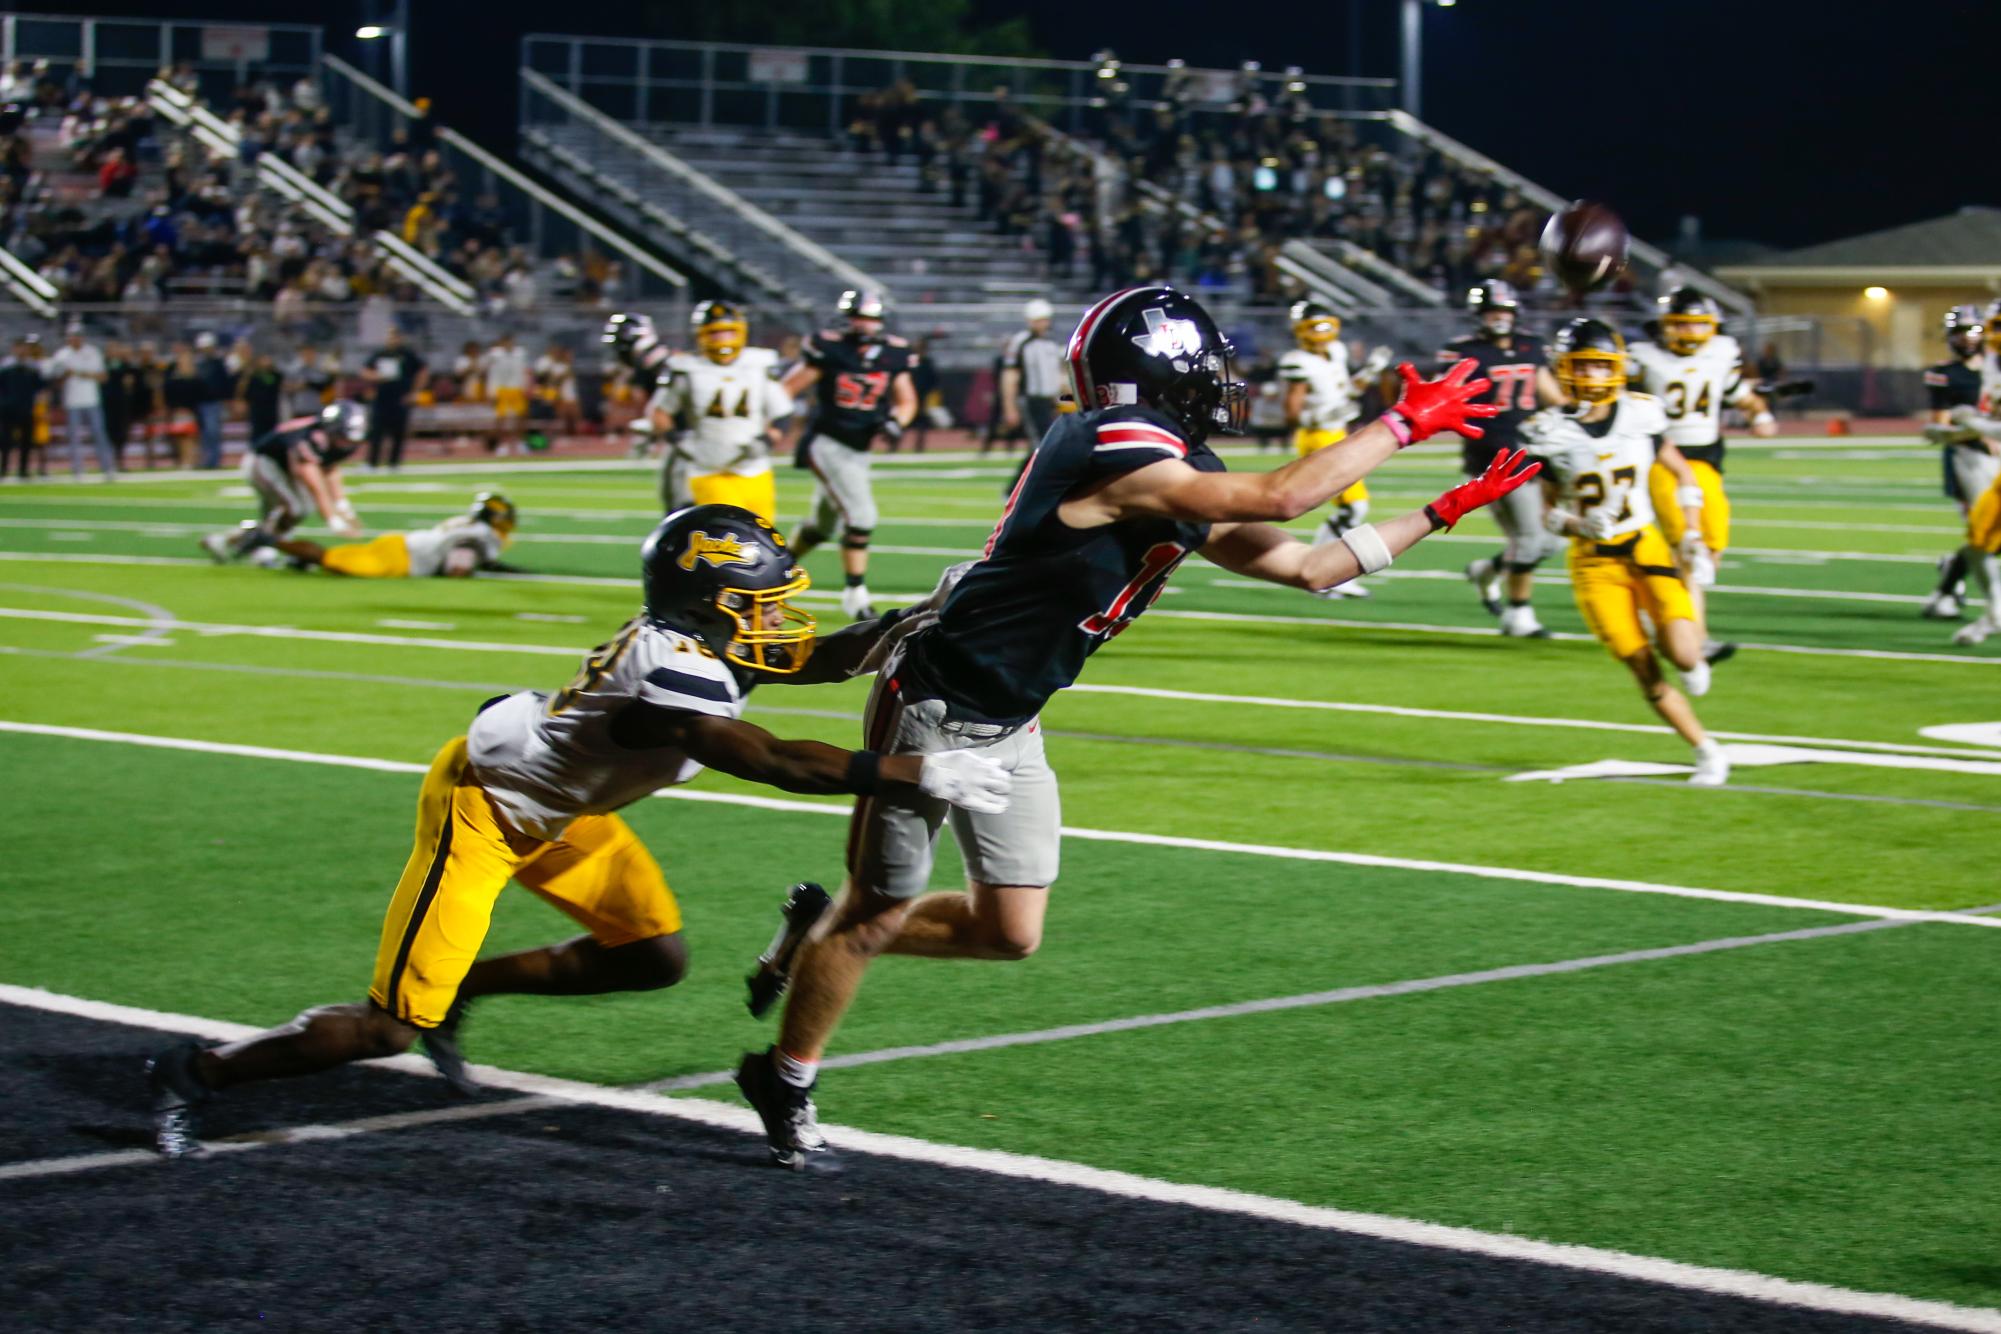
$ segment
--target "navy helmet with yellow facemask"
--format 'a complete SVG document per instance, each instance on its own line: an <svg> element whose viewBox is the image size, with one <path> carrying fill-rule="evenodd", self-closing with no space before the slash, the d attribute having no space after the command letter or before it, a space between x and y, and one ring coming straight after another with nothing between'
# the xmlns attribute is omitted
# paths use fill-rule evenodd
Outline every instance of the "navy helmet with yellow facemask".
<svg viewBox="0 0 2001 1334"><path fill-rule="evenodd" d="M1559 330L1551 344L1550 359L1554 376L1569 399L1578 405L1610 401L1623 393L1627 380L1627 357L1623 337L1609 323L1589 317L1573 319Z"/></svg>
<svg viewBox="0 0 2001 1334"><path fill-rule="evenodd" d="M731 665L772 674L790 674L803 668L812 648L815 618L789 601L809 587L810 579L772 525L754 512L733 505L711 504L687 507L666 516L645 541L641 554L645 615L656 623L695 637Z"/></svg>

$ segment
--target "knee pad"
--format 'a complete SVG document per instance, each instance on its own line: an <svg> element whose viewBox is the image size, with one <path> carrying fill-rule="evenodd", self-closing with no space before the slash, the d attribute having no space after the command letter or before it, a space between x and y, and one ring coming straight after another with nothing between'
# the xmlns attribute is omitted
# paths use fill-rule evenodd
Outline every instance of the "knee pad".
<svg viewBox="0 0 2001 1334"><path fill-rule="evenodd" d="M1510 574L1530 574L1544 561L1542 555L1537 555L1532 558L1520 559L1511 556L1502 560L1499 565L1503 572Z"/></svg>
<svg viewBox="0 0 2001 1334"><path fill-rule="evenodd" d="M809 523L802 525L793 535L790 543L793 547L819 545L826 540L826 534Z"/></svg>
<svg viewBox="0 0 2001 1334"><path fill-rule="evenodd" d="M861 551L868 548L872 535L872 529L849 528L843 533L840 544L843 550Z"/></svg>

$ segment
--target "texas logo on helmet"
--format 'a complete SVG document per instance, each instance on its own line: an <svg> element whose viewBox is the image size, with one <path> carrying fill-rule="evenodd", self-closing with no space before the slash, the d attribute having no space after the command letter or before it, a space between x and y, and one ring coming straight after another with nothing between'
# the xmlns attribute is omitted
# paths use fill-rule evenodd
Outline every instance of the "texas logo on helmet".
<svg viewBox="0 0 2001 1334"><path fill-rule="evenodd" d="M675 562L684 570L693 570L698 561L706 561L712 566L731 564L753 565L757 563L756 553L746 551L738 538L728 535L712 538L702 531L698 530L690 536L689 545Z"/></svg>
<svg viewBox="0 0 2001 1334"><path fill-rule="evenodd" d="M1146 354L1174 358L1201 351L1201 333L1192 320L1170 318L1164 310L1156 307L1147 309L1143 316L1148 332L1134 337L1132 341Z"/></svg>

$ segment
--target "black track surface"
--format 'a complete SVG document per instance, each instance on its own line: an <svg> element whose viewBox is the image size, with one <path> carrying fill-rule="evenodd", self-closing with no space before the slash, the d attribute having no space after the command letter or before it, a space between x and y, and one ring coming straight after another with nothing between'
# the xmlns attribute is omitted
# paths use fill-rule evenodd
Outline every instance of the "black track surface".
<svg viewBox="0 0 2001 1334"><path fill-rule="evenodd" d="M1538 1265L1514 1263L850 1152L840 1176L796 1176L765 1167L757 1140L662 1118L592 1108L566 1107L171 1163L153 1162L0 1182L0 1325L9 1330L341 1329L892 1330L1136 1330L1885 1331L1915 1326L1807 1312ZM139 1060L172 1040L153 1032L0 1005L0 1164L133 1147L147 1143ZM216 1104L204 1127L212 1136L452 1105L441 1081L375 1070L354 1071L236 1091Z"/></svg>

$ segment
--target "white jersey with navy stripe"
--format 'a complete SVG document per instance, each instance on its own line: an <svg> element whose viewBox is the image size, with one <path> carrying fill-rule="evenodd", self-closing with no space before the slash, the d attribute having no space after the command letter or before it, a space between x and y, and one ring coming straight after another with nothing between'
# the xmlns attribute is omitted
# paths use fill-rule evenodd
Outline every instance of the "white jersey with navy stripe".
<svg viewBox="0 0 2001 1334"><path fill-rule="evenodd" d="M638 616L588 655L574 681L553 695L522 691L480 712L468 732L470 774L511 824L532 837L553 841L576 816L614 811L659 789L690 781L703 767L675 747L629 749L612 738L612 724L617 715L633 704L734 719L742 715L746 700L731 670L698 640Z"/></svg>
<svg viewBox="0 0 2001 1334"><path fill-rule="evenodd" d="M1277 370L1281 383L1304 383L1308 389L1299 417L1299 425L1308 430L1343 430L1359 413L1354 391L1354 374L1350 371L1345 347L1337 340L1323 352L1300 348L1289 349L1280 359Z"/></svg>
<svg viewBox="0 0 2001 1334"><path fill-rule="evenodd" d="M409 563L409 576L414 578L441 575L453 551L464 549L472 553L475 568L493 563L502 555L506 542L494 529L471 516L456 516L430 528L407 532L404 537Z"/></svg>

